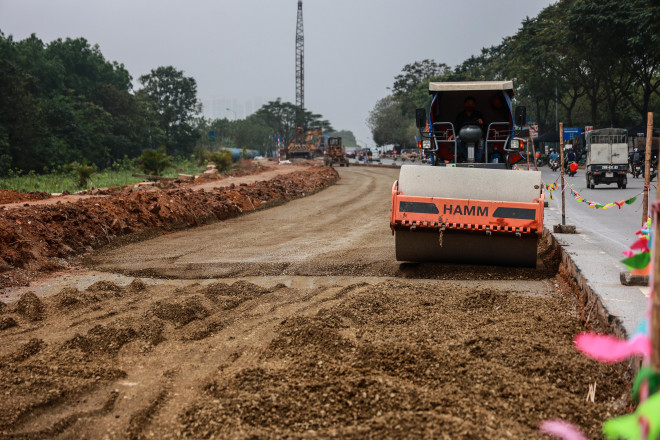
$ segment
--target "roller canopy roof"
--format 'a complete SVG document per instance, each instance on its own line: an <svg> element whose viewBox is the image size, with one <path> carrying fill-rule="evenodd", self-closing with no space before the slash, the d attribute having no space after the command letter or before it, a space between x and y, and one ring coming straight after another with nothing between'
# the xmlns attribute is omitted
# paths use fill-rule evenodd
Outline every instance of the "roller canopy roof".
<svg viewBox="0 0 660 440"><path fill-rule="evenodd" d="M432 92L457 91L483 91L492 90L513 91L513 81L470 81L468 82L429 82L429 91Z"/></svg>

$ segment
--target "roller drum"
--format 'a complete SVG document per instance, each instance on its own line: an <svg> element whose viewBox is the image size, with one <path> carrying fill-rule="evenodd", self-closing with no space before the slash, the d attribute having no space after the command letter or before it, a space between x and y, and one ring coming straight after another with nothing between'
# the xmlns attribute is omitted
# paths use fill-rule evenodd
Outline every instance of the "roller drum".
<svg viewBox="0 0 660 440"><path fill-rule="evenodd" d="M487 236L482 232L470 232L444 231L442 239L442 247L439 241L439 231L412 231L396 230L395 238L396 257L398 261L407 262L433 262L521 267L535 267L537 260L537 236L524 236L519 238L509 234Z"/></svg>
<svg viewBox="0 0 660 440"><path fill-rule="evenodd" d="M441 246L439 230L399 230L395 231L396 251L397 261L420 262L436 262L524 267L535 267L537 259L537 246L538 238L536 234L519 237L508 233L495 233L488 235L483 231L466 231L447 229L443 232ZM541 196L541 173L533 171L513 171L473 168L403 166L400 172L398 188L404 195L413 196L468 200L502 201L532 203Z"/></svg>

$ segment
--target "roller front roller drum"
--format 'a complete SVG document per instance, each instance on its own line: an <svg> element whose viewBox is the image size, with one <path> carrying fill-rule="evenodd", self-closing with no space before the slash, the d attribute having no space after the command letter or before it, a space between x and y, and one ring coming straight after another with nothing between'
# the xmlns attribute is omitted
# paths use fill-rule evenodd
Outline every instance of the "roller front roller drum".
<svg viewBox="0 0 660 440"><path fill-rule="evenodd" d="M393 191L393 211L391 223L395 234L396 257L398 261L411 262L431 262L492 265L519 267L535 267L537 262L538 231L542 229L542 204L540 172L444 167L402 166L397 186ZM479 203L490 206L489 215L481 216L467 216L462 212L456 213L455 206L473 206ZM430 211L405 211L404 204L407 199L409 207L412 199L424 206L431 207ZM479 225L478 228L451 227L451 224ZM532 213L530 217L521 217L513 211ZM508 213L504 217L494 214L498 208ZM432 217L435 224L429 227L428 222ZM497 230L498 226L504 226L505 230ZM445 225L441 235L440 224ZM454 206L453 210L446 207L450 205ZM410 226L414 221L418 226Z"/></svg>
<svg viewBox="0 0 660 440"><path fill-rule="evenodd" d="M537 249L538 239L534 236L523 236L519 238L511 234L486 236L483 232L467 232L447 231L443 232L442 247L439 243L439 231L412 231L396 230L395 235L396 260L404 262L430 262L489 265L520 267L535 267L537 262Z"/></svg>

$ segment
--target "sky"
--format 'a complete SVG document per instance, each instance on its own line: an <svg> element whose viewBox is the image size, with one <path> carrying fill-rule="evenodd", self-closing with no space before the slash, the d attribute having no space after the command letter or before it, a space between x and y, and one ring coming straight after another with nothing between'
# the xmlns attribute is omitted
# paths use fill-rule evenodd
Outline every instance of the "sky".
<svg viewBox="0 0 660 440"><path fill-rule="evenodd" d="M0 30L18 41L34 33L46 43L59 38L85 38L92 44L98 44L106 59L123 63L134 79L160 66L172 65L197 81L199 98L203 104L205 117L243 118L267 102L280 98L284 101L295 102L295 44L297 0L0 0ZM503 38L516 33L524 17L534 17L553 0L303 0L305 51L305 107L327 119L338 129L352 130L362 145L375 146L365 120L377 101L387 95L395 77L406 64L425 59L432 59L453 66L480 52L481 48L499 44Z"/></svg>

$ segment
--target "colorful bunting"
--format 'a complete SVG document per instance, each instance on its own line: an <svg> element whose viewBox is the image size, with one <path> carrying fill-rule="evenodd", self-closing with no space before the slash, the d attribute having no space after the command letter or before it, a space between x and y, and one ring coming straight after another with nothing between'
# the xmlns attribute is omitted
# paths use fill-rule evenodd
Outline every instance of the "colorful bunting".
<svg viewBox="0 0 660 440"><path fill-rule="evenodd" d="M660 393L656 393L640 404L634 413L608 420L603 425L603 432L607 439L616 440L620 439L635 440L652 440L660 438Z"/></svg>
<svg viewBox="0 0 660 440"><path fill-rule="evenodd" d="M653 368L648 366L652 351L652 347L649 330L650 302L649 311L629 340L620 340L610 335L583 333L577 335L574 342L577 349L588 357L603 362L619 362L631 356L642 355L645 365L638 372L633 385L632 394L636 401L641 402L634 413L606 421L603 425L603 433L607 439L616 440L622 439L633 440L660 440L660 375ZM630 268L637 270L650 267L651 253L648 243L653 243L651 231L651 218L646 221L646 227L636 232L638 238L624 254L627 258L622 261ZM555 420L549 420L542 423L539 428L541 432L565 440L581 440L586 438L578 428L566 422ZM623 203L630 204L634 203L636 197L616 204L620 208ZM582 197L576 192L576 200ZM590 206L599 204L588 202ZM659 293L651 292L652 297Z"/></svg>
<svg viewBox="0 0 660 440"><path fill-rule="evenodd" d="M650 359L651 347L651 343L648 335L637 334L629 340L621 340L610 335L602 334L595 334L586 332L578 334L574 341L576 348L586 356L594 360L607 363L613 363L622 361L629 357L636 355L640 355Z"/></svg>
<svg viewBox="0 0 660 440"><path fill-rule="evenodd" d="M628 199L604 204L587 200L577 191L573 189L571 184L567 184L566 187L577 203L586 203L590 208L599 209L604 209L604 210L615 207L621 209L623 205L632 205L637 200L640 193ZM557 190L558 188L557 182L550 184L543 183L545 190L549 192L549 199L553 201L553 191Z"/></svg>

